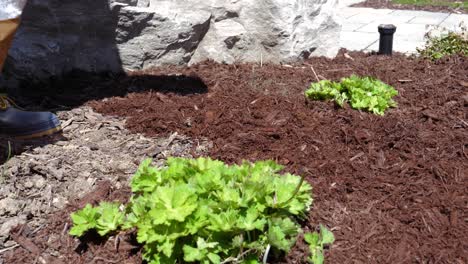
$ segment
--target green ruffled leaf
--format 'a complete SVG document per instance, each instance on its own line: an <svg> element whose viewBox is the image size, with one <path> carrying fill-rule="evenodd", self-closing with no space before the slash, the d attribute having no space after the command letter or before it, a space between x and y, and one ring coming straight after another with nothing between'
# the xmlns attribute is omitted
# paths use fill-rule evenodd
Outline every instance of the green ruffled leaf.
<svg viewBox="0 0 468 264"><path fill-rule="evenodd" d="M282 218L278 219L271 219L268 234L268 239L270 244L275 247L283 251L288 252L295 242L300 229L299 229L298 225L294 223L291 219L287 218Z"/></svg>
<svg viewBox="0 0 468 264"><path fill-rule="evenodd" d="M345 102L348 102L352 108L365 110L373 113L377 115L383 115L386 109L390 107L396 107L397 103L392 98L398 94L398 91L392 87L376 79L369 77L359 77L355 75L351 75L350 77L341 79L341 82L334 82L326 80L323 80L317 83L312 83L310 88L305 93L306 97L313 100L334 100L339 106L343 107Z"/></svg>
<svg viewBox="0 0 468 264"><path fill-rule="evenodd" d="M158 187L152 195L152 199L155 201L154 207L150 210L149 215L152 218L155 225L167 223L171 220L173 220L181 222L197 208L197 198L193 190L187 184L183 184L172 187Z"/></svg>
<svg viewBox="0 0 468 264"><path fill-rule="evenodd" d="M124 213L119 210L119 204L113 203L102 202L97 209L99 210L100 216L98 220L97 219L96 229L99 235L103 236L120 228L123 223L124 219Z"/></svg>
<svg viewBox="0 0 468 264"><path fill-rule="evenodd" d="M70 235L77 236L82 236L88 231L95 228L100 215L97 209L92 207L89 203L84 208L71 214L71 217L73 222L73 226L70 231Z"/></svg>

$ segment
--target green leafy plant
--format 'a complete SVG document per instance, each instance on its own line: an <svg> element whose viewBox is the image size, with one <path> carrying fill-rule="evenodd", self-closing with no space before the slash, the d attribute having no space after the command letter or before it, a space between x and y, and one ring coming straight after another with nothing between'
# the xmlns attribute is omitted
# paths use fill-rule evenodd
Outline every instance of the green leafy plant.
<svg viewBox="0 0 468 264"><path fill-rule="evenodd" d="M305 241L309 244L309 249L310 253L309 262L313 264L322 264L324 261L324 246L331 245L335 239L333 233L326 228L322 225L320 225L320 233L316 232L312 233L306 233L304 236Z"/></svg>
<svg viewBox="0 0 468 264"><path fill-rule="evenodd" d="M323 80L316 83L312 83L309 89L305 93L306 97L313 100L334 100L339 106L343 107L346 102L350 104L352 108L366 110L378 115L383 115L386 109L390 107L396 107L396 102L391 98L398 94L397 90L379 80L369 77L360 77L352 74L350 77L341 79L341 82L335 82L327 80Z"/></svg>
<svg viewBox="0 0 468 264"><path fill-rule="evenodd" d="M82 210L76 212L71 215L74 225L70 230L70 234L76 236L82 236L86 232L94 228L99 234L103 236L109 233L118 229L122 225L124 220L124 216L123 212L119 209L119 205L114 203L102 202L99 207L93 207L89 204L85 206Z"/></svg>
<svg viewBox="0 0 468 264"><path fill-rule="evenodd" d="M458 54L468 56L468 31L466 26L461 25L461 32L458 33L454 32L450 32L443 34L440 36L428 36L425 47L421 49L417 49L418 52L422 57L433 60L438 60L446 56Z"/></svg>
<svg viewBox="0 0 468 264"><path fill-rule="evenodd" d="M312 203L311 186L300 177L292 174L278 174L282 167L272 161L262 161L229 166L220 161L204 158L193 159L171 158L167 162L167 167L161 169L150 166L151 160L145 160L131 180L132 196L126 205L103 203L96 207L89 205L71 215L74 224L69 234L80 237L90 230L95 230L103 236L127 229L135 229L138 242L143 245L143 258L150 264L167 263L259 263L259 257L270 249L277 252L288 252L294 243L301 229L297 221L305 216Z"/></svg>

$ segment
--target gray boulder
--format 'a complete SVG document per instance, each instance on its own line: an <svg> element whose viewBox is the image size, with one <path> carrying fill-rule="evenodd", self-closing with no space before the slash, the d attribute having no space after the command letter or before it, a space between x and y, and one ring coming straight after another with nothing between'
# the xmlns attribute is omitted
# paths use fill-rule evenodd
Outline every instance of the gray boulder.
<svg viewBox="0 0 468 264"><path fill-rule="evenodd" d="M341 27L335 16L335 8L338 2L334 0L235 0L228 1L222 0L207 1L198 0L186 0L186 2L196 2L195 6L213 13L210 29L203 39L190 62L192 63L204 60L208 58L220 62L230 63L239 62L271 62L294 61L312 56L323 56L332 57L336 55L338 51L339 36Z"/></svg>
<svg viewBox="0 0 468 264"><path fill-rule="evenodd" d="M339 34L341 26L336 17L337 0L139 0L110 0L106 1L84 0L30 0L25 9L21 26L14 41L6 66L7 74L14 79L42 79L76 70L91 72L133 70L168 64L191 64L209 59L224 63L245 62L280 62L300 60L312 56L335 56L339 48Z"/></svg>

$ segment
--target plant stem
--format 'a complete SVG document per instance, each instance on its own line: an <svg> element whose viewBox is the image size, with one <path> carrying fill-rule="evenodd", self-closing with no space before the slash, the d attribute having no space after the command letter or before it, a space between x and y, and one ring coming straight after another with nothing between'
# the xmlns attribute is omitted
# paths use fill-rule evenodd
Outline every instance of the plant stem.
<svg viewBox="0 0 468 264"><path fill-rule="evenodd" d="M305 179L305 175L301 175L301 179L294 192L292 196L286 201L280 204L283 205L284 205L288 203L296 196L300 189Z"/></svg>
<svg viewBox="0 0 468 264"><path fill-rule="evenodd" d="M264 256L263 257L263 262L261 263L266 264L267 264L268 255L271 248L271 246L272 245L268 244L266 249L265 252Z"/></svg>

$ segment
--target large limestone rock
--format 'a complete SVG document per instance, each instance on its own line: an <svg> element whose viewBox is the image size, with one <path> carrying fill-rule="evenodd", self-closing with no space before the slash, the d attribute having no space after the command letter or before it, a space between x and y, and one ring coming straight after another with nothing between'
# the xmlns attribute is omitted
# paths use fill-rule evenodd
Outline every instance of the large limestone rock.
<svg viewBox="0 0 468 264"><path fill-rule="evenodd" d="M206 1L200 0L184 1L190 2L199 7L212 13L211 26L192 58L191 62L196 62L209 58L221 62L231 63L239 61L257 62L262 61L270 61L275 62L296 60L307 58L312 55L332 57L336 55L338 49L340 26L335 15L336 0L234 0L230 1L220 0Z"/></svg>
<svg viewBox="0 0 468 264"><path fill-rule="evenodd" d="M42 79L52 75L60 75L76 69L88 72L113 71L139 69L168 64L190 64L209 59L223 63L246 62L276 62L296 60L316 56L335 56L338 50L340 25L335 14L337 0L162 0L111 0L107 1L85 0L29 0L23 16L23 22L12 47L6 68L10 76L17 79Z"/></svg>

